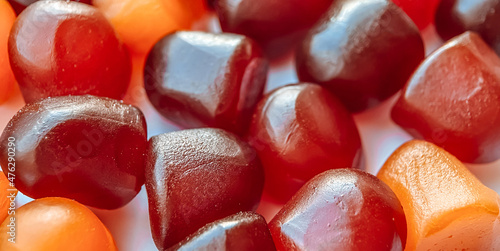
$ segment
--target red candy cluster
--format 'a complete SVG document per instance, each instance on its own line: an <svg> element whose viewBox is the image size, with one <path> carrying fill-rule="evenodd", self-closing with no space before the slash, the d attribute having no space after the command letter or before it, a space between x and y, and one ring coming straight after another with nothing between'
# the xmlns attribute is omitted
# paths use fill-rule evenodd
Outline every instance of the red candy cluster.
<svg viewBox="0 0 500 251"><path fill-rule="evenodd" d="M117 209L129 203L146 186L152 238L159 250L423 250L460 248L460 237L465 248L491 250L500 249L500 243L494 240L500 225L498 195L480 183L459 160L474 163L492 162L500 158L500 30L500 1L442 0L310 0L211 0L122 0L68 1L50 0L0 0L0 91L11 90L16 80L26 104L8 123L0 137L0 164L7 179L0 177L0 209L9 203L3 193L15 189L36 200L19 209L20 235L18 246L0 239L0 250L83 250L87 249L117 250L113 238L101 221L85 206L103 209ZM391 114L393 121L413 136L431 142L413 141L404 145L391 156L377 177L363 171L363 145L353 114L373 108L396 94L397 98ZM266 92L266 83L277 57L292 53L298 81ZM148 136L147 123L152 110L182 128L178 131ZM421 31L434 24L439 35L448 42L426 58ZM209 6L220 22L222 33L185 30L195 23L199 30ZM268 223L257 211L262 201L283 206ZM139 99L129 104L122 100L130 90L139 88ZM10 219L4 212L0 212L3 233ZM52 221L61 214L58 224Z"/></svg>

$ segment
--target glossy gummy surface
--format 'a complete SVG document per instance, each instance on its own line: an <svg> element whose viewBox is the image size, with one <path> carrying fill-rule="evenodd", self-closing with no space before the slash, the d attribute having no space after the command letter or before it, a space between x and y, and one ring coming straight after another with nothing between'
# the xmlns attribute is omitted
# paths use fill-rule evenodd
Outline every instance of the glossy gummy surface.
<svg viewBox="0 0 500 251"><path fill-rule="evenodd" d="M267 224L265 220L261 215L251 212L242 212L229 216L223 219L210 223L199 229L199 230L168 250L171 251L177 250L181 251L194 250L216 250L239 251L252 251L256 250L263 251L271 251L276 250Z"/></svg>
<svg viewBox="0 0 500 251"><path fill-rule="evenodd" d="M149 54L144 73L145 87L150 101L157 110L166 118L185 128L212 127L222 128L241 135L247 130L255 105L261 97L266 83L268 64L259 47L251 40L243 36L231 34L212 34L200 32L178 32L169 35L158 42Z"/></svg>
<svg viewBox="0 0 500 251"><path fill-rule="evenodd" d="M33 198L56 196L74 199L86 205L106 209L114 209L125 205L136 196L144 182L144 156L147 144L146 122L141 111L134 107L112 99L89 96L67 96L47 99L27 105L12 118L0 138L0 142L8 142L8 138L14 137L16 145L16 175L15 186L26 195ZM8 153L6 144L0 144L0 166L8 166ZM8 173L6 168L3 173Z"/></svg>
<svg viewBox="0 0 500 251"><path fill-rule="evenodd" d="M306 83L302 83L278 88L269 94L260 101L256 109L248 138L250 143L257 151L262 161L266 174L266 192L279 201L285 202L307 181L316 175L324 171L336 168L359 167L362 150L360 138L357 128L352 117L340 102L324 88L318 85Z"/></svg>
<svg viewBox="0 0 500 251"><path fill-rule="evenodd" d="M358 170L350 169L328 170L316 176L305 185L299 191L278 213L269 224L270 230L278 250L351 250L355 251L372 250L403 250L406 238L406 228L405 217L401 205L396 196L387 185L372 175Z"/></svg>
<svg viewBox="0 0 500 251"><path fill-rule="evenodd" d="M438 33L444 40L448 40L467 31L472 31L477 32L500 56L500 29L498 29L498 25L500 22L500 2L496 0L442 0L436 14L436 29Z"/></svg>
<svg viewBox="0 0 500 251"><path fill-rule="evenodd" d="M118 251L112 236L109 231L94 213L89 209L77 202L64 198L50 197L36 200L18 208L15 215L16 233L15 243L8 242L7 233L5 238L0 238L0 250L19 251L23 251L27 250L34 251L61 251L65 250L80 251L96 250L97 251ZM10 219L6 219L0 226L0 231L6 234L9 230Z"/></svg>
<svg viewBox="0 0 500 251"><path fill-rule="evenodd" d="M256 209L260 200L264 181L264 175L261 164L254 149L234 135L225 131L218 129L205 128L180 131L155 136L150 139L147 158L146 175L146 187L148 194L149 208L152 233L157 247L161 250L171 247L199 229L205 225L241 211L252 211Z"/></svg>
<svg viewBox="0 0 500 251"><path fill-rule="evenodd" d="M89 5L76 2L56 1L39 1L29 6L18 18L13 26L9 40L9 52L11 65L26 102L31 102L47 97L88 94L119 99L123 98L129 84L131 72L131 62L127 50L118 38L111 25L97 9Z"/></svg>
<svg viewBox="0 0 500 251"><path fill-rule="evenodd" d="M8 1L12 6L16 13L19 14L28 6L40 0L8 0ZM87 4L91 4L91 0L70 0L73 1L79 2Z"/></svg>
<svg viewBox="0 0 500 251"><path fill-rule="evenodd" d="M484 42L476 33L465 33L450 41L428 57L414 73L392 111L392 119L409 133L418 138L432 142L444 148L462 161L479 163L490 162L500 158L500 83L500 58Z"/></svg>
<svg viewBox="0 0 500 251"><path fill-rule="evenodd" d="M360 112L376 105L388 98L402 88L413 71L424 57L424 49L423 42L418 29L403 11L389 0L337 0L331 7L327 16L314 27L308 34L306 38L297 49L296 56L296 66L299 79L304 82L318 83L326 87L336 95L351 112Z"/></svg>
<svg viewBox="0 0 500 251"><path fill-rule="evenodd" d="M300 0L241 0L237 1L227 0L215 0L214 5L219 18L222 30L226 32L242 34L250 37L256 40L265 50L270 56L276 56L284 52L289 45L294 40L298 40L326 11L331 4L333 0L310 0L306 1Z"/></svg>
<svg viewBox="0 0 500 251"><path fill-rule="evenodd" d="M500 199L497 193L483 185L459 160L447 152L433 144L425 141L414 140L404 144L391 155L380 171L377 176L391 188L399 199L404 209L408 228L406 246L405 250L409 251L418 250L500 250L500 242L498 238L500 222L499 209Z"/></svg>

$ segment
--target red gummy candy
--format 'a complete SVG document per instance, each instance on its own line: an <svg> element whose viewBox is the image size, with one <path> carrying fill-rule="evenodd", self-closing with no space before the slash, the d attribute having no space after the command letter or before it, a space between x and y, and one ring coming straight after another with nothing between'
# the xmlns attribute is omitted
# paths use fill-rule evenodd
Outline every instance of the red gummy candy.
<svg viewBox="0 0 500 251"><path fill-rule="evenodd" d="M276 250L274 243L265 220L261 215L251 212L241 212L206 225L176 245L168 249L172 251L177 250L220 250L251 251L255 250L264 251L272 251Z"/></svg>
<svg viewBox="0 0 500 251"><path fill-rule="evenodd" d="M135 197L144 183L144 157L147 145L147 135L145 118L139 109L112 99L86 95L88 96L70 96L51 98L28 104L11 119L0 138L0 166L7 167L9 162L8 142L15 142L15 185L18 190L32 198L53 197L64 197L76 200L85 205L106 209L114 209L125 205ZM8 168L2 170L8 175Z"/></svg>
<svg viewBox="0 0 500 251"><path fill-rule="evenodd" d="M127 50L118 38L113 28L100 11L89 5L77 2L57 1L39 1L31 5L19 15L11 31L9 42L9 52L12 69L21 89L25 101L30 102L49 97L59 96L88 94L119 99L123 98L130 82L131 72L131 61Z"/></svg>
<svg viewBox="0 0 500 251"><path fill-rule="evenodd" d="M275 198L281 201L286 202L303 184L316 175L324 171L335 168L358 167L362 153L360 137L352 117L341 103L323 87L315 84L303 83L278 88L269 94L259 103L254 115L249 135L249 142L256 149L263 164L266 174L266 191Z"/></svg>
<svg viewBox="0 0 500 251"><path fill-rule="evenodd" d="M275 0L271 1L267 0L241 0L237 1L229 0L214 0L215 9L219 17L220 23L223 31L228 32L242 34L250 37L254 39L264 48L268 55L275 57L284 53L293 42L305 34L305 32L315 24L326 11L331 4L333 0Z"/></svg>
<svg viewBox="0 0 500 251"><path fill-rule="evenodd" d="M477 32L500 56L500 29L498 28L500 23L500 2L497 0L442 0L438 8L436 15L436 29L438 33L444 40L448 40L467 31L472 31Z"/></svg>
<svg viewBox="0 0 500 251"><path fill-rule="evenodd" d="M467 162L490 162L500 158L500 94L500 59L490 47L475 33L468 32L450 41L428 57L414 73L392 111L392 119L415 137L432 142L442 147L462 161Z"/></svg>
<svg viewBox="0 0 500 251"><path fill-rule="evenodd" d="M268 225L278 250L402 250L405 245L406 237L406 222L403 209L398 199L388 186L373 175L355 169L339 169L325 172L310 180L281 210Z"/></svg>
<svg viewBox="0 0 500 251"><path fill-rule="evenodd" d="M163 250L176 244L205 225L241 211L252 211L256 209L260 200L264 181L264 175L261 164L254 149L234 135L223 130L206 128L180 131L155 136L150 139L146 168L146 187L148 194L150 218L154 241L159 249Z"/></svg>
<svg viewBox="0 0 500 251"><path fill-rule="evenodd" d="M261 97L267 78L268 63L264 58L259 47L251 40L243 36L232 34L212 34L200 32L179 32L168 35L158 42L149 54L145 69L145 87L150 101L161 114L184 128L211 127L219 127L240 134L246 132L255 105Z"/></svg>
<svg viewBox="0 0 500 251"><path fill-rule="evenodd" d="M299 79L304 82L320 83L334 93L351 112L359 112L374 106L393 95L403 87L409 77L424 57L424 49L423 42L418 29L402 10L389 0L368 1L348 0L336 0L332 6L326 18L312 29L297 50L296 63Z"/></svg>

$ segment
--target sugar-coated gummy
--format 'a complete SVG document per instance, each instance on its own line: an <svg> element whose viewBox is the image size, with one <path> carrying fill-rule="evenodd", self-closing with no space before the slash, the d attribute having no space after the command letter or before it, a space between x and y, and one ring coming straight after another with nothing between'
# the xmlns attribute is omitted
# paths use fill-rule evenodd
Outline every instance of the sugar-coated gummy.
<svg viewBox="0 0 500 251"><path fill-rule="evenodd" d="M462 161L470 163L482 163L495 161L500 158L500 83L500 72L496 69L500 68L500 59L490 47L476 33L467 32L451 40L436 51L423 62L411 77L394 107L391 114L393 120L413 136L422 139L432 142L444 148Z"/></svg>
<svg viewBox="0 0 500 251"><path fill-rule="evenodd" d="M146 164L146 187L148 194L150 219L153 237L157 247L161 250L171 247L199 229L205 225L241 211L252 211L256 209L261 197L264 180L264 175L260 161L254 149L233 134L220 129L204 128L172 132L152 137L149 142Z"/></svg>
<svg viewBox="0 0 500 251"><path fill-rule="evenodd" d="M397 250L402 251L406 241L406 222L402 206L393 191L379 179L372 175L359 170L351 169L338 169L324 172L316 176L303 186L269 223L270 230L278 250L382 250L386 251Z"/></svg>

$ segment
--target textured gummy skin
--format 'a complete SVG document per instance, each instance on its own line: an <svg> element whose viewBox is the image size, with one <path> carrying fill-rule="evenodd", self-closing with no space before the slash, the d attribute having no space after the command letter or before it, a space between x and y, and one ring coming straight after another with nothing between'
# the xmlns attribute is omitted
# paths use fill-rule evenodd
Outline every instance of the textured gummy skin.
<svg viewBox="0 0 500 251"><path fill-rule="evenodd" d="M7 100L12 91L15 80L9 63L8 48L7 44L10 30L16 18L14 11L6 0L0 0L0 104Z"/></svg>
<svg viewBox="0 0 500 251"><path fill-rule="evenodd" d="M57 251L61 250L82 251L94 250L95 251L118 251L112 236L109 231L94 213L89 209L77 202L64 198L50 197L35 200L17 209L15 221L16 227L16 236L15 243L8 242L8 238L0 238L0 250L17 251L45 251L50 250ZM0 226L0 232L9 233L9 227L10 219L6 219Z"/></svg>
<svg viewBox="0 0 500 251"><path fill-rule="evenodd" d="M36 2L40 0L8 0L8 1L12 6L15 11L18 15L28 6L31 4ZM73 1L80 2L82 3L91 4L91 0L70 0Z"/></svg>
<svg viewBox="0 0 500 251"><path fill-rule="evenodd" d="M123 98L129 84L131 73L131 61L127 50L117 37L111 25L99 10L89 5L77 2L55 1L40 1L30 5L26 10L21 13L12 28L9 40L9 48L10 62L24 98L26 102L31 102L48 97L89 94L119 99Z"/></svg>
<svg viewBox="0 0 500 251"><path fill-rule="evenodd" d="M300 39L326 11L331 4L333 0L310 0L306 1L300 0L241 0L237 1L229 0L214 0L214 7L219 17L220 23L223 31L228 32L242 34L250 37L254 39L264 48L268 55L277 56L285 52L291 41Z"/></svg>
<svg viewBox="0 0 500 251"><path fill-rule="evenodd" d="M415 137L432 142L442 147L464 162L490 162L500 158L500 70L500 59L484 42L476 33L466 33L450 41L427 58L415 72L409 81L392 111L392 119Z"/></svg>
<svg viewBox="0 0 500 251"><path fill-rule="evenodd" d="M414 140L404 144L391 155L378 173L378 177L392 189L401 202L405 213L408 229L406 246L405 250L411 251L416 250L500 250L500 241L498 237L500 233L500 220L499 209L500 199L497 193L483 185L460 161L449 153L433 144L425 141Z"/></svg>
<svg viewBox="0 0 500 251"><path fill-rule="evenodd" d="M145 69L145 87L150 101L161 114L170 120L185 128L210 127L222 128L241 135L247 130L254 107L261 97L267 80L268 62L264 59L259 47L250 39L240 35L230 34L212 34L200 32L177 32L167 36L157 43L149 54Z"/></svg>
<svg viewBox="0 0 500 251"><path fill-rule="evenodd" d="M316 176L305 185L299 191L278 213L268 225L278 250L351 250L355 251L374 250L402 250L405 244L406 236L406 227L405 218L402 207L396 196L387 185L372 175L359 170L351 169L339 169L327 171Z"/></svg>
<svg viewBox="0 0 500 251"><path fill-rule="evenodd" d="M339 0L334 2L327 16L312 29L297 50L296 55L296 66L299 78L303 82L318 83L326 87L336 95L351 112L359 112L374 106L388 98L402 88L411 74L424 57L424 49L423 42L418 29L403 11L389 0L360 1L356 0Z"/></svg>
<svg viewBox="0 0 500 251"><path fill-rule="evenodd" d="M206 225L199 230L168 250L171 251L177 250L181 251L186 250L215 250L238 251L252 251L256 250L263 251L272 251L276 250L275 246L265 219L261 215L251 212L241 212Z"/></svg>
<svg viewBox="0 0 500 251"><path fill-rule="evenodd" d="M356 126L352 117L341 103L323 87L315 84L303 83L280 87L262 99L256 108L248 138L251 145L256 149L263 164L266 174L266 192L279 201L286 202L303 184L316 175L329 169L340 168L359 167L362 154L361 140Z"/></svg>
<svg viewBox="0 0 500 251"><path fill-rule="evenodd" d="M162 250L171 247L199 229L205 225L241 211L254 211L257 207L261 197L264 181L264 175L261 164L254 149L231 133L218 129L205 128L180 131L155 136L150 139L146 168L146 188L148 193L149 209L153 238L158 248Z"/></svg>
<svg viewBox="0 0 500 251"><path fill-rule="evenodd" d="M144 157L147 145L147 135L145 118L139 109L112 99L89 96L68 96L47 99L37 102L28 104L13 117L1 135L0 142L8 142L8 137L14 137L16 146L16 175L15 184L19 191L33 198L56 196L74 199L83 204L99 208L114 209L125 205L136 196L144 182ZM7 167L8 159L7 144L0 144L0 165ZM2 170L7 174L7 169Z"/></svg>
<svg viewBox="0 0 500 251"><path fill-rule="evenodd" d="M442 0L436 13L435 22L436 29L438 33L444 40L448 40L467 31L472 31L477 32L500 56L500 30L498 26L500 22L500 1L496 0Z"/></svg>

